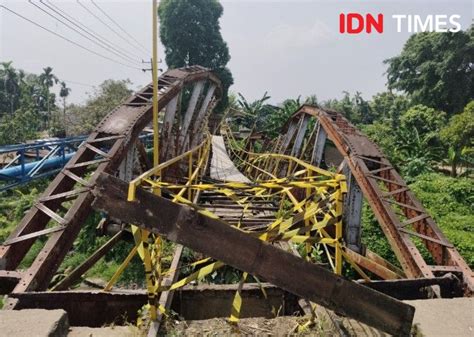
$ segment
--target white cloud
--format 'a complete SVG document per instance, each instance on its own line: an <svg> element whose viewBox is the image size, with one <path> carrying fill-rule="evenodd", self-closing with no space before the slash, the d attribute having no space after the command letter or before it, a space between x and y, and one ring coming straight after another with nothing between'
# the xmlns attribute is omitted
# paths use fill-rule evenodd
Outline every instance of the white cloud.
<svg viewBox="0 0 474 337"><path fill-rule="evenodd" d="M330 42L334 35L330 28L324 23L320 21L316 21L312 26L310 26L282 24L277 26L267 34L265 44L269 47L273 49L302 48L320 46Z"/></svg>

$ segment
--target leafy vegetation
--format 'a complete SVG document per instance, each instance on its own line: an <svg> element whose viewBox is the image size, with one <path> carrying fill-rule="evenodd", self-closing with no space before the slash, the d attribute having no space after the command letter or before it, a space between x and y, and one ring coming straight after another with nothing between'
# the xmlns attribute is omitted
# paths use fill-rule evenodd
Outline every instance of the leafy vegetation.
<svg viewBox="0 0 474 337"><path fill-rule="evenodd" d="M446 236L454 245L472 268L474 267L474 232L472 228L474 221L474 186L471 178L460 177L456 178L437 173L429 173L418 176L416 181L409 185L417 197L427 209L430 214L443 231ZM363 213L363 242L371 250L376 252L380 255L394 264L398 263L378 223L369 206L365 203ZM428 259L427 253L423 258Z"/></svg>
<svg viewBox="0 0 474 337"><path fill-rule="evenodd" d="M2 62L0 72L0 145L19 143L42 137L63 137L68 135L89 134L102 118L132 93L129 80L106 80L90 94L84 105L67 105L67 99L71 90L64 81L60 81L54 73L52 67L45 67L40 75L26 73L22 70L18 70L13 67L12 62ZM53 86L59 83L59 95L62 107L58 107L56 94L52 92Z"/></svg>
<svg viewBox="0 0 474 337"><path fill-rule="evenodd" d="M456 177L458 165L463 163L473 165L472 157L474 150L474 101L471 101L465 108L463 112L452 117L449 121L448 125L441 130L440 135L442 141L448 148L448 153L447 162L451 167L451 175Z"/></svg>
<svg viewBox="0 0 474 337"><path fill-rule="evenodd" d="M474 99L474 27L472 26L465 32L461 31L456 33L420 33L412 35L406 42L401 54L385 61L388 66L387 73L389 89L401 90L409 95L415 103L432 107L446 112L450 116L460 112L468 102Z"/></svg>
<svg viewBox="0 0 474 337"><path fill-rule="evenodd" d="M220 30L219 20L223 13L223 8L218 0L165 0L160 2L158 13L160 20L160 37L165 49L167 67L174 68L195 65L200 65L212 69L221 80L223 89L223 96L217 108L217 112L222 112L228 103L228 89L233 83L233 78L231 72L226 66L230 59L230 54L226 43L223 39Z"/></svg>
<svg viewBox="0 0 474 337"><path fill-rule="evenodd" d="M56 108L55 101L55 94L51 92L52 86L58 81L57 77L53 75L52 68L48 67L44 68L44 72L40 75L28 74L22 70L18 70L13 67L12 62L2 62L0 72L0 145L23 142L29 139L37 138L39 132L49 129L51 118L51 113Z"/></svg>
<svg viewBox="0 0 474 337"><path fill-rule="evenodd" d="M132 90L130 88L131 82L128 80L106 80L90 94L84 105L70 105L67 110L66 117L68 128L68 135L86 134L89 133L93 130L106 114L119 105L132 94Z"/></svg>
<svg viewBox="0 0 474 337"><path fill-rule="evenodd" d="M415 193L420 199L438 225L442 228L444 233L466 259L472 269L474 266L474 232L472 227L474 223L474 185L471 178L457 177L458 178L449 177L441 174L431 173L418 176L416 182L413 182L410 186Z"/></svg>

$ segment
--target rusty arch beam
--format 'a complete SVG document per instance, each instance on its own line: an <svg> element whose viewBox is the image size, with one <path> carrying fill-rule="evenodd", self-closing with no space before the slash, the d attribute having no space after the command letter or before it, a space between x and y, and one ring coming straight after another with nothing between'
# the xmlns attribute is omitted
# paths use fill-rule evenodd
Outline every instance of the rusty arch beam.
<svg viewBox="0 0 474 337"><path fill-rule="evenodd" d="M354 126L340 113L308 105L302 105L292 116L287 124L304 116L309 115L315 118L346 161L353 176L362 190L364 196L369 203L404 271L409 278L434 278L438 275L451 272L462 275L466 295L472 294L474 290L474 278L472 270L456 249L448 240L400 175L379 148ZM416 237L422 240L435 261L437 265L428 265L410 238Z"/></svg>
<svg viewBox="0 0 474 337"><path fill-rule="evenodd" d="M13 292L19 292L45 290L54 274L71 247L91 209L93 197L91 191L100 172L115 173L141 131L152 121L152 85L150 84L133 95L122 104L111 111L99 124L64 168L51 183L36 203L27 213L8 239L23 239L11 245L0 245L0 270L15 270L37 238L25 236L43 231L51 221L59 223L30 267L23 275ZM219 79L209 69L197 66L168 70L159 79L159 99L163 108L181 92L185 85L202 81L208 81L216 87L214 97L219 98L222 92ZM60 213L60 208L65 201L72 201L72 205L64 213ZM87 171L92 171L90 177L86 176ZM161 144L162 149L167 144Z"/></svg>

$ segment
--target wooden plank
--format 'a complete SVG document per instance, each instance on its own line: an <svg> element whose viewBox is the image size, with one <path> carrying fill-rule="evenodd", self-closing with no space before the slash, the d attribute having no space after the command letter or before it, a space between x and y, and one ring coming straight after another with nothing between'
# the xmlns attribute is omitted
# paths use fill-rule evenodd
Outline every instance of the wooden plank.
<svg viewBox="0 0 474 337"><path fill-rule="evenodd" d="M456 277L452 274L447 274L442 277L414 279L401 279L381 281L363 282L361 284L398 299L403 300L426 299L430 299L433 295L429 290L429 288L434 286L439 287L443 298L461 297L463 292L462 285Z"/></svg>
<svg viewBox="0 0 474 337"><path fill-rule="evenodd" d="M398 274L366 257L355 252L350 249L346 249L345 251L350 258L352 260L358 265L385 280L398 279L402 278Z"/></svg>
<svg viewBox="0 0 474 337"><path fill-rule="evenodd" d="M52 291L11 294L10 298L16 301L15 310L39 308L51 310L60 309L67 311L71 325L97 327L112 324L118 325L123 324L132 324L136 321L138 311L147 301L147 295L145 290L127 290L106 292L99 290L73 290L69 291ZM229 316L225 309L230 310L238 284L228 285L203 285L189 285L176 290L176 297L171 308L188 318L207 319L215 317ZM260 286L254 283L248 283L243 285L242 294L244 304L242 314L247 317L253 317L263 314L270 317L268 301L264 298ZM268 283L261 283L262 287L266 292L270 302L278 308L283 305L281 314L292 314L296 311L291 309L295 302L294 296Z"/></svg>
<svg viewBox="0 0 474 337"><path fill-rule="evenodd" d="M391 334L409 336L414 313L413 307L370 289L347 280L321 267L306 261L247 234L219 220L207 217L187 206L177 204L139 188L136 195L137 202L127 202L128 184L107 174L101 174L97 181L97 186L94 191L96 198L93 205L96 209L107 212L110 216L136 225L230 265L236 268L261 278L296 295L320 304L330 309L353 318Z"/></svg>
<svg viewBox="0 0 474 337"><path fill-rule="evenodd" d="M162 284L164 286L170 286L177 281L179 274L179 270L181 263L181 257L184 247L181 245L177 245L175 249L172 262L170 266L171 273L163 279ZM159 304L168 311L172 303L174 295L174 291L165 291L161 293L159 300ZM152 337L158 336L159 329L163 319L163 315L159 310L158 312L157 319L151 323L150 328L148 331L147 336Z"/></svg>
<svg viewBox="0 0 474 337"><path fill-rule="evenodd" d="M405 274L403 270L396 266L372 251L366 248L365 251L365 257L368 258L390 270L401 276L403 278L405 278Z"/></svg>

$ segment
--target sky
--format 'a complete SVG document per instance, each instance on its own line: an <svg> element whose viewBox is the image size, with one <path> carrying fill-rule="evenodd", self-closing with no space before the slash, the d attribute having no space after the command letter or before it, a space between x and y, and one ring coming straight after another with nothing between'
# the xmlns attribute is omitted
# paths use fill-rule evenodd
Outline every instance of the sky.
<svg viewBox="0 0 474 337"><path fill-rule="evenodd" d="M233 74L235 83L230 90L243 95L249 100L260 98L266 91L271 96L270 103L277 104L288 98L315 95L321 100L341 97L344 90L352 93L359 91L367 99L378 92L384 91L386 81L384 60L399 54L410 34L405 25L402 32L397 32L396 23L391 14L405 14L420 15L423 19L428 15L443 14L447 15L458 14L463 30L473 22L473 0L404 0L392 1L388 0L368 1L362 0L266 1L236 0L223 1L224 13L220 20L221 32L230 49L231 59L228 65ZM51 66L54 73L72 89L69 102L82 103L93 89L106 79L130 79L135 90L151 82L151 73L139 70L150 66L141 62L150 58L152 27L151 1L133 0L112 1L98 0L71 0L67 1L43 0L46 4L51 3L96 33L109 44L109 50L104 50L84 37L92 37L71 25L85 36L78 34L25 0L0 0L1 4L51 31L47 32L0 7L0 61L13 61L13 66L34 73L40 73L44 67ZM383 13L385 22L383 34L367 34L351 35L339 33L339 14L351 12L376 14ZM58 34L94 52L87 51L62 39L50 32ZM32 0L35 5L57 15L37 0ZM120 27L116 25L100 12L99 8L105 11ZM160 58L164 59L163 47L160 43L159 52ZM166 69L166 65L163 61L159 68Z"/></svg>

